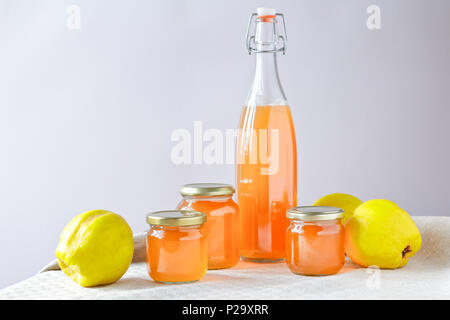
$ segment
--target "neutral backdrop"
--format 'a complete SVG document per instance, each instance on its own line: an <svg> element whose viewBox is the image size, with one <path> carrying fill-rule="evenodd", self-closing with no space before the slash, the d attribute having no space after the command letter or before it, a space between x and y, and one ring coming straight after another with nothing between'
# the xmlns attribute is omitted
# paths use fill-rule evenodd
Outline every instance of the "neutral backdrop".
<svg viewBox="0 0 450 320"><path fill-rule="evenodd" d="M363 199L386 198L394 201L413 215L450 215L450 151L450 2L401 0L304 1L194 1L72 0L36 1L0 0L0 288L32 275L53 258L60 231L74 215L90 209L103 208L122 214L136 232L146 230L145 213L155 210L173 208L179 200L178 188L185 183L204 181L234 183L234 165L174 165L170 156L174 143L170 136L175 129L184 128L192 132L193 121L202 120L205 128L235 128L253 76L255 59L245 51L244 38L249 14L259 6L274 7L285 14L289 38L288 53L279 57L280 76L292 109L297 134L299 158L299 202L308 205L323 194L346 191ZM369 30L366 25L368 5L377 4L381 10L381 30ZM69 5L77 5L81 10L81 29L75 30L67 27Z"/></svg>

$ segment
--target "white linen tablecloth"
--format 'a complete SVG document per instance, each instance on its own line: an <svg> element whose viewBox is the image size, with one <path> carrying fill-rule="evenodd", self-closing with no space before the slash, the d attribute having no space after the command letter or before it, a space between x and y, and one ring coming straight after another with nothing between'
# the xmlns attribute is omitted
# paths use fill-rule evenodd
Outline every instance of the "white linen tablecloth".
<svg viewBox="0 0 450 320"><path fill-rule="evenodd" d="M421 250L409 262L405 267L395 270L381 270L361 268L347 261L345 267L337 275L317 277L300 276L292 274L284 263L261 264L241 261L236 267L229 269L208 271L205 277L196 283L177 285L160 284L153 281L148 276L144 260L144 235L136 235L135 240L136 244L134 260L124 277L116 283L106 286L91 288L80 287L62 272L54 262L51 263L35 276L6 288L0 291L0 299L172 299L450 299L450 217L413 217L421 232L423 241Z"/></svg>

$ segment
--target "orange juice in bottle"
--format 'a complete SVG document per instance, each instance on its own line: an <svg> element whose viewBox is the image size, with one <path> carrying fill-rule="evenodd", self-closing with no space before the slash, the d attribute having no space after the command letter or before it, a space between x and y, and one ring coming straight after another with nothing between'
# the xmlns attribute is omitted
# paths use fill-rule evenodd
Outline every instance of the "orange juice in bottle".
<svg viewBox="0 0 450 320"><path fill-rule="evenodd" d="M297 205L297 158L295 132L291 112L279 79L277 65L277 52L285 52L286 38L283 15L276 13L274 9L259 8L251 17L247 37L247 49L256 55L256 69L254 81L249 96L241 114L236 153L237 195L240 214L240 254L244 259L254 261L277 261L285 258L285 234L288 224L285 211Z"/></svg>

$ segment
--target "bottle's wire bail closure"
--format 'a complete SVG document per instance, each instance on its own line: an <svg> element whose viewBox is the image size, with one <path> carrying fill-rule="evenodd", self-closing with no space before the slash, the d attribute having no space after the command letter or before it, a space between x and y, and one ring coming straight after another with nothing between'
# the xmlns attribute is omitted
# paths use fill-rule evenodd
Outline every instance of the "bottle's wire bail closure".
<svg viewBox="0 0 450 320"><path fill-rule="evenodd" d="M287 46L287 37L286 26L284 16L284 14L280 13L275 14L277 18L279 17L281 18L282 26L281 31L282 29L283 34L279 34L280 29L278 26L278 21L276 18L274 19L276 34L277 32L275 43L276 48L269 50L261 50L257 49L255 40L256 26L256 21L258 18L258 13L253 13L250 17L246 34L246 47L250 56L252 52L256 53L265 52L283 52L283 56L285 54Z"/></svg>

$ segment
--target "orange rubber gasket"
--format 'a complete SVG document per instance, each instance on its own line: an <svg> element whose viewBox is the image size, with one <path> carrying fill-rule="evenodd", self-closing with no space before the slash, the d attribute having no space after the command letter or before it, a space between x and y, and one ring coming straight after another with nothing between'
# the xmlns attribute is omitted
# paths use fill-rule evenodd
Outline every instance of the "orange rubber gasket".
<svg viewBox="0 0 450 320"><path fill-rule="evenodd" d="M264 15L262 16L258 16L257 18L261 20L263 22L272 22L272 19L276 18L276 15Z"/></svg>

